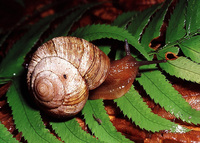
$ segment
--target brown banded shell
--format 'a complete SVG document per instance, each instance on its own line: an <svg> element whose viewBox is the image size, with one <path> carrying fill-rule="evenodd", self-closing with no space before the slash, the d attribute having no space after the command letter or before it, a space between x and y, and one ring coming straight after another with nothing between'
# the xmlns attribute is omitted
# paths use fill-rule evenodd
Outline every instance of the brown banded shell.
<svg viewBox="0 0 200 143"><path fill-rule="evenodd" d="M27 77L28 86L32 92L34 97L39 105L44 111L47 110L47 112L54 115L65 116L72 116L76 114L81 111L85 104L88 98L89 90L94 89L100 85L105 79L107 77L110 64L109 58L100 50L94 45L86 40L74 37L57 37L50 40L39 47L37 51L33 54L32 59L29 65Z"/></svg>

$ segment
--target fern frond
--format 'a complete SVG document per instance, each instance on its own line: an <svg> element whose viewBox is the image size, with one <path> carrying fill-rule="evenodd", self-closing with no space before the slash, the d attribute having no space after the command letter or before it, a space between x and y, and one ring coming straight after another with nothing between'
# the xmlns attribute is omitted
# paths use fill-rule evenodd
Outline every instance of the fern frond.
<svg viewBox="0 0 200 143"><path fill-rule="evenodd" d="M94 142L96 143L101 142L83 130L81 128L77 121L74 119L76 118L69 120L65 122L51 122L52 127L55 131L60 138L61 136L62 141L66 142L67 143L67 142L74 143L83 143L81 142L86 143L90 143Z"/></svg>
<svg viewBox="0 0 200 143"><path fill-rule="evenodd" d="M129 12L123 13L117 17L111 25L116 26L123 28L125 28L128 23L132 21L135 17L139 17L136 15L140 12L134 11Z"/></svg>
<svg viewBox="0 0 200 143"><path fill-rule="evenodd" d="M77 29L73 34L72 32L72 36L74 36L78 37L83 38L89 41L95 40L103 38L109 38L116 39L120 41L125 41L123 40L127 39L129 43L130 44L136 48L145 58L149 59L149 57L147 53L144 49L135 38L135 37L126 30L123 29L116 26L112 26L103 24L102 25L98 24L99 25L91 25L81 28Z"/></svg>
<svg viewBox="0 0 200 143"><path fill-rule="evenodd" d="M157 11L156 12L154 16L150 22L149 21L148 25L145 30L143 34L142 35L141 39L141 43L144 47L144 49L148 52L146 53L150 53L153 50L149 48L149 44L151 41L153 39L159 36L160 36L160 31L162 24L163 26L163 21L166 13L170 4L171 4L172 0L166 0L162 7Z"/></svg>
<svg viewBox="0 0 200 143"><path fill-rule="evenodd" d="M191 38L184 41L179 44L180 47L184 54L192 60L198 63L200 63L200 36L198 35L192 37Z"/></svg>
<svg viewBox="0 0 200 143"><path fill-rule="evenodd" d="M190 60L185 57L179 57L179 58L175 60L169 61L168 62L164 64L160 64L160 67L164 70L171 75L175 76L184 80L190 81L198 83L200 83L200 65Z"/></svg>
<svg viewBox="0 0 200 143"><path fill-rule="evenodd" d="M25 90L21 84L20 81L20 79L15 79L13 82L6 95L10 106L12 111L13 119L17 129L20 131L18 132L22 132L25 139L29 141L28 142L36 143L41 142L45 143L47 142L52 143L50 142L58 143L60 142L56 137L51 134L50 134L49 130L46 129L40 115L40 112L35 110L28 105L27 102L24 97L25 97L27 93L21 92Z"/></svg>
<svg viewBox="0 0 200 143"><path fill-rule="evenodd" d="M103 101L101 100L88 100L82 111L83 114L85 119L86 124L88 124L88 126L91 130L94 135L101 141L112 143L128 142L132 142L124 137L121 133L117 132L117 131L110 121L110 120L104 108ZM102 123L100 124L94 119L96 118L100 119Z"/></svg>
<svg viewBox="0 0 200 143"><path fill-rule="evenodd" d="M198 33L198 31L200 28L200 10L199 12L200 5L199 0L188 0L188 4L186 18L186 30L188 35L192 33Z"/></svg>
<svg viewBox="0 0 200 143"><path fill-rule="evenodd" d="M150 18L155 11L159 8L160 8L160 4L156 4L158 5L153 5L153 6L137 14L137 16L132 19L134 20L132 20L130 25L128 26L128 30L131 34L132 33L133 36L135 36L135 38L139 40L140 36L142 33L145 27L148 23L150 19Z"/></svg>
<svg viewBox="0 0 200 143"><path fill-rule="evenodd" d="M124 115L128 115L126 116L131 119L137 125L142 129L149 130L147 131L157 132L161 130L169 130L173 132L184 132L189 131L189 130L181 126L163 118L151 112L151 109L149 108L148 107L139 94L132 86L131 88L123 97L114 100L122 111Z"/></svg>
<svg viewBox="0 0 200 143"><path fill-rule="evenodd" d="M0 77L9 77L18 76L23 72L24 68L22 66L23 61L24 63L24 58L25 56L28 52L34 45L38 40L44 31L46 31L47 28L49 28L51 22L54 18L56 16L50 16L41 20L37 23L33 25L29 31L19 40L16 42L12 48L13 49L10 49L8 53L0 65Z"/></svg>
<svg viewBox="0 0 200 143"><path fill-rule="evenodd" d="M12 133L11 135L9 131L7 131L7 129L4 125L0 123L0 142L3 143L18 143L18 142L14 137L13 139Z"/></svg>
<svg viewBox="0 0 200 143"><path fill-rule="evenodd" d="M164 107L166 111L169 111L170 113L175 115L176 117L181 119L189 123L199 124L200 122L200 111L193 109L192 108L178 92L172 86L167 80L164 75L162 75L160 71L156 70L155 71L156 67L152 65L148 65L150 66L144 66L141 68L147 70L151 70L151 72L143 72L141 77L137 78L137 79L149 96L153 99L154 99L155 103L157 103L161 105L161 107ZM186 66L188 65L183 65Z"/></svg>
<svg viewBox="0 0 200 143"><path fill-rule="evenodd" d="M87 4L80 6L77 8L76 9L74 12L69 15L67 15L63 21L56 27L55 31L53 31L53 33L49 35L50 36L46 39L44 40L47 41L55 37L62 36L66 36L70 30L73 24L80 19L85 12L92 7L93 7L99 4L100 3L90 3L92 4Z"/></svg>
<svg viewBox="0 0 200 143"><path fill-rule="evenodd" d="M171 17L169 21L169 24L166 31L166 41L164 42L169 43L179 40L178 39L184 38L183 37L185 36L186 32L185 27L184 29L185 24L185 20L186 10L187 1L185 0L180 0L179 3L177 3L174 10L173 11L173 15L172 13Z"/></svg>

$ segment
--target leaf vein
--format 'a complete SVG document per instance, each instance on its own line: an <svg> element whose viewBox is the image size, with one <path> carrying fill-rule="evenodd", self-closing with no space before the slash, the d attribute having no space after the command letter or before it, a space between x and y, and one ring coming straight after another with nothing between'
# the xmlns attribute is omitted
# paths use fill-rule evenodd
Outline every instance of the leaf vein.
<svg viewBox="0 0 200 143"><path fill-rule="evenodd" d="M144 74L155 87L168 99L172 102L183 111L188 114L191 115L192 115L192 114L186 111L180 107L179 107L177 103L175 102L161 90L151 79L152 78L149 78L144 72ZM160 102L159 103L160 105Z"/></svg>
<svg viewBox="0 0 200 143"><path fill-rule="evenodd" d="M66 128L71 132L71 135L72 133L75 137L84 142L88 142L80 138L75 134L74 133L66 124L67 123L64 123Z"/></svg>
<svg viewBox="0 0 200 143"><path fill-rule="evenodd" d="M173 66L182 70L190 72L197 75L200 75L200 74L191 70L188 69L190 68L183 68L172 63L173 62L167 62Z"/></svg>
<svg viewBox="0 0 200 143"><path fill-rule="evenodd" d="M154 121L149 118L148 118L143 114L140 112L139 111L136 107L135 109L135 107L131 102L126 96L124 96L127 100L132 106L136 111L137 109L137 113L138 111L143 117L149 121L154 123L160 125L166 126L165 124L158 124L158 122ZM169 124L168 126L171 127ZM152 113L152 112L151 111L151 113Z"/></svg>

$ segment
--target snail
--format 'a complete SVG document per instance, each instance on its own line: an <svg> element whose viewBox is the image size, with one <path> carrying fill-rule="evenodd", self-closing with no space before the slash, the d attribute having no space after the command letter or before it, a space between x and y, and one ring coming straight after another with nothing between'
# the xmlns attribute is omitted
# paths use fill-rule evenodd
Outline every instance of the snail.
<svg viewBox="0 0 200 143"><path fill-rule="evenodd" d="M163 62L166 60L154 61L144 61L138 62L131 56L128 43L125 41L126 56L124 58L110 62L110 60L105 53L100 50L97 46L83 39L75 37L67 37L57 37L48 41L38 48L37 50L33 55L28 67L27 80L28 87L39 107L50 115L58 117L72 117L81 111L88 99L107 99L109 100L118 98L124 95L130 88L138 72L139 65L153 64Z"/></svg>

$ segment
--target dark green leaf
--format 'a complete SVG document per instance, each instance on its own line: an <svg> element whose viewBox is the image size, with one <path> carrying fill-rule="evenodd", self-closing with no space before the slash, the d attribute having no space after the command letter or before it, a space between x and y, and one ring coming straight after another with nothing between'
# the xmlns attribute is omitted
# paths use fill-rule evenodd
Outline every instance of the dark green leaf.
<svg viewBox="0 0 200 143"><path fill-rule="evenodd" d="M152 71L150 72L143 72L141 77L137 79L142 86L143 86L145 90L149 95L153 100L154 98L155 103L157 103L161 105L161 107L164 107L166 111L169 111L170 113L175 115L176 117L181 119L189 123L199 124L200 122L200 111L198 111L194 109L186 102L184 98L182 98L181 94L178 93L167 80L164 75L162 75L160 71L156 70L157 68L153 65L150 65L146 66L142 66L141 69L150 70ZM184 62L185 65L182 66L184 66L191 70L193 69L188 68L187 64L192 64L190 63ZM179 61L179 59L181 60L181 58L176 59L178 60L174 60L175 62ZM187 73L186 69L183 73L183 74L187 74ZM175 70L174 69L173 67L173 72L180 72ZM163 67L164 66L168 63L163 63ZM198 77L198 81L199 79L200 77ZM200 70L199 68L198 72ZM180 67L179 70L181 69Z"/></svg>
<svg viewBox="0 0 200 143"><path fill-rule="evenodd" d="M132 142L124 137L126 136L121 135L121 133L117 132L117 131L110 121L110 120L104 108L102 100L88 100L82 112L85 118L85 121L88 126L91 130L94 135L101 141L112 143L130 142ZM95 118L101 120L101 124L97 123L99 122L95 120Z"/></svg>
<svg viewBox="0 0 200 143"><path fill-rule="evenodd" d="M131 119L137 125L142 129L151 130L149 131L157 132L161 130L170 130L173 132L177 132L181 133L184 132L189 131L189 130L185 128L161 117L151 112L151 109L149 108L148 107L139 94L133 87L129 90L129 92L125 94L125 95L118 99L115 99L115 101L120 108L123 112L124 115L128 115L126 116Z"/></svg>
<svg viewBox="0 0 200 143"><path fill-rule="evenodd" d="M180 47L183 52L186 56L190 58L194 61L198 63L200 63L200 36L198 35L196 35L189 39L187 39L179 44Z"/></svg>
<svg viewBox="0 0 200 143"><path fill-rule="evenodd" d="M0 77L8 77L19 76L24 69L22 66L23 61L24 63L24 58L25 56L28 52L34 45L40 37L43 32L48 28L51 22L55 17L56 16L49 16L39 21L39 22L32 26L30 30L19 40L16 43L8 53L6 57L5 57L0 65Z"/></svg>
<svg viewBox="0 0 200 143"><path fill-rule="evenodd" d="M8 78L0 78L0 85L8 83L8 82L12 80Z"/></svg>
<svg viewBox="0 0 200 143"><path fill-rule="evenodd" d="M199 12L200 5L199 0L188 0L188 4L186 18L186 30L188 35L193 33L197 33L200 27L200 10Z"/></svg>
<svg viewBox="0 0 200 143"><path fill-rule="evenodd" d="M160 5L155 5L137 14L137 17L134 17L131 23L128 27L128 31L134 35L132 36L136 36L134 37L139 40L140 36L142 33L145 27L148 23L150 19L150 18L155 11L159 8L160 8Z"/></svg>
<svg viewBox="0 0 200 143"><path fill-rule="evenodd" d="M136 17L137 17L138 12L134 11L129 12L123 13L117 17L111 25L116 26L123 28L126 28L126 25L130 22Z"/></svg>
<svg viewBox="0 0 200 143"><path fill-rule="evenodd" d="M177 4L169 21L169 24L166 31L166 43L177 41L178 39L183 38L186 33L184 26L185 26L185 19L186 7L187 1L185 0L180 0L178 4Z"/></svg>
<svg viewBox="0 0 200 143"><path fill-rule="evenodd" d="M148 24L148 25L143 34L142 33L141 44L142 44L144 48L147 52L148 53L152 51L153 50L149 48L149 44L151 41L153 39L159 36L160 36L160 29L163 23L164 18L169 6L171 2L171 0L166 0L166 1L162 7L158 10L152 18L152 19Z"/></svg>
<svg viewBox="0 0 200 143"><path fill-rule="evenodd" d="M99 49L103 51L107 56L110 51L110 46L98 46Z"/></svg>
<svg viewBox="0 0 200 143"><path fill-rule="evenodd" d="M69 15L67 15L65 19L59 24L53 33L49 35L49 37L44 41L47 41L55 37L62 36L66 36L70 30L73 24L80 19L85 12L90 8L100 3L93 3L91 4L86 4L82 6L79 7L79 8Z"/></svg>

